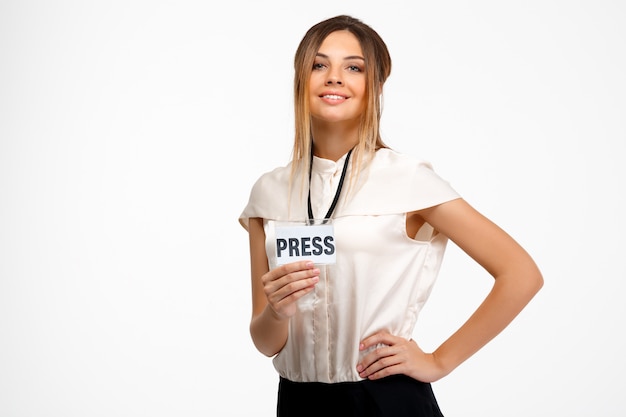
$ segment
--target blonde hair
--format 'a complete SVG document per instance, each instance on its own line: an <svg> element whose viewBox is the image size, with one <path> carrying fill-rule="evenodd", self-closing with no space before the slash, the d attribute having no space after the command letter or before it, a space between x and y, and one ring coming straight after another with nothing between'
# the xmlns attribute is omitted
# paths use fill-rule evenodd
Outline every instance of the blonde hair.
<svg viewBox="0 0 626 417"><path fill-rule="evenodd" d="M340 15L317 23L308 30L298 46L294 60L294 95L295 131L292 158L291 181L297 172L307 173L310 168L310 156L312 149L312 130L309 103L309 82L316 55L322 43L329 34L336 31L345 30L353 34L359 41L365 60L366 88L366 106L361 118L359 133L359 141L352 153L354 179L360 171L362 164L373 157L375 151L380 148L387 148L380 135L380 122L382 111L381 97L383 85L391 72L391 59L386 45L377 32L358 19L345 15ZM303 174L302 181L307 177Z"/></svg>

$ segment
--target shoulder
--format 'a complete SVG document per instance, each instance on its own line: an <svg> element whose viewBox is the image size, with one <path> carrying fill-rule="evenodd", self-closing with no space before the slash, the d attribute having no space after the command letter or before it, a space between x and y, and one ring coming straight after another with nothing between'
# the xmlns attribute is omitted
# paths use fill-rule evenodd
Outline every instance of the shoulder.
<svg viewBox="0 0 626 417"><path fill-rule="evenodd" d="M373 158L365 167L350 208L345 212L378 214L408 212L414 211L442 203L459 197L458 193L452 188L448 182L435 173L430 163L426 160L386 148L378 150Z"/></svg>
<svg viewBox="0 0 626 417"><path fill-rule="evenodd" d="M376 175L390 176L392 178L398 179L399 177L408 178L426 175L430 172L434 173L433 166L428 160L420 158L391 149L387 148L382 148L377 151L371 162L371 171Z"/></svg>
<svg viewBox="0 0 626 417"><path fill-rule="evenodd" d="M298 200L299 194L290 192L292 187L300 182L301 176L296 175L292 180L291 175L291 162L287 165L282 167L278 167L264 173L258 178L252 187L248 202L239 218L240 223L246 228L248 227L248 220L255 217L278 220L290 220L290 207L297 213L305 213L305 209L301 208Z"/></svg>
<svg viewBox="0 0 626 417"><path fill-rule="evenodd" d="M410 162L423 161L418 158L412 155L408 154L395 150L391 148L381 148L376 151L375 155L375 159L382 162L385 161L391 161Z"/></svg>
<svg viewBox="0 0 626 417"><path fill-rule="evenodd" d="M277 191L277 188L287 187L290 181L291 169L291 162L288 165L275 168L260 175L253 185L252 190L252 194L263 193L269 190Z"/></svg>

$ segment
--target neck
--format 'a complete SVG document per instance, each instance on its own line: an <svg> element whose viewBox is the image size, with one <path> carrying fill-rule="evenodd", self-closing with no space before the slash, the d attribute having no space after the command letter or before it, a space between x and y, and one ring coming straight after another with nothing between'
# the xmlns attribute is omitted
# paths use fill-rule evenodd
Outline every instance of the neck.
<svg viewBox="0 0 626 417"><path fill-rule="evenodd" d="M314 124L313 133L314 155L321 158L337 161L351 149L358 144L358 127L333 126L325 125L322 126Z"/></svg>

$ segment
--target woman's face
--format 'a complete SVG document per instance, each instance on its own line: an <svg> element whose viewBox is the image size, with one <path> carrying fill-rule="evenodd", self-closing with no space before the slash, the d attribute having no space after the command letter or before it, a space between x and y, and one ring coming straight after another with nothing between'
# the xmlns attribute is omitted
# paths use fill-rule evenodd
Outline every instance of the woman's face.
<svg viewBox="0 0 626 417"><path fill-rule="evenodd" d="M315 59L309 83L311 114L314 120L328 122L358 123L365 108L366 81L365 62L360 44L356 37L350 31L343 30L330 33L320 46Z"/></svg>

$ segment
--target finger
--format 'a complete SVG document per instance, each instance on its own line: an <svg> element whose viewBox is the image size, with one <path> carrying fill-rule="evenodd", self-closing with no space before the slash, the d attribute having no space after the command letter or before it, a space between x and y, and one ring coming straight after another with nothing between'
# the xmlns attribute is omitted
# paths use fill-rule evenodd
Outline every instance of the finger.
<svg viewBox="0 0 626 417"><path fill-rule="evenodd" d="M400 364L383 368L378 371L368 375L366 378L370 380L374 380L384 378L392 375L405 374L404 367Z"/></svg>
<svg viewBox="0 0 626 417"><path fill-rule="evenodd" d="M280 309L294 303L305 295L314 290L314 286L309 286L296 291L291 293L284 297L276 296L271 304L274 305L276 309Z"/></svg>
<svg viewBox="0 0 626 417"><path fill-rule="evenodd" d="M311 277L306 277L296 278L292 276L288 279L282 281L280 285L273 285L266 289L268 298L270 298L278 302L283 300L292 301L299 298L306 293L310 292L319 280L319 276L316 275Z"/></svg>
<svg viewBox="0 0 626 417"><path fill-rule="evenodd" d="M297 280L311 278L320 274L319 269L315 267L313 263L308 261L304 261L281 266L274 269L262 276L262 280L266 294L272 293L289 283Z"/></svg>
<svg viewBox="0 0 626 417"><path fill-rule="evenodd" d="M300 261L283 265L282 265L270 271L262 277L264 285L269 285L273 282L278 281L286 277L290 280L306 278L316 275L319 275L319 269L310 261ZM298 273L304 273L304 275L298 275Z"/></svg>
<svg viewBox="0 0 626 417"><path fill-rule="evenodd" d="M311 261L298 261L282 265L274 269L279 276L283 276L291 274L296 272L316 269L314 263Z"/></svg>
<svg viewBox="0 0 626 417"><path fill-rule="evenodd" d="M364 378L368 378L375 374L380 374L384 369L397 366L403 362L402 357L398 353L398 349L391 347L386 347L382 348L379 348L367 355L359 365L356 366L360 376Z"/></svg>
<svg viewBox="0 0 626 417"><path fill-rule="evenodd" d="M392 345L398 343L398 339L405 340L392 335L386 331L382 331L374 334L362 340L359 347L359 350L365 350L373 346L380 344L388 345Z"/></svg>
<svg viewBox="0 0 626 417"><path fill-rule="evenodd" d="M294 302L311 291L313 287L319 280L320 270L314 266L312 261L300 261L281 266L275 269L273 273L286 274L270 281L264 285L264 290L271 305L277 309L281 309L280 305L285 305Z"/></svg>
<svg viewBox="0 0 626 417"><path fill-rule="evenodd" d="M364 356L357 366L357 370L360 372L370 368L374 371L370 371L370 373L375 371L378 369L376 363L382 360L387 357L391 356L395 354L395 350L390 346L382 346L374 349Z"/></svg>

